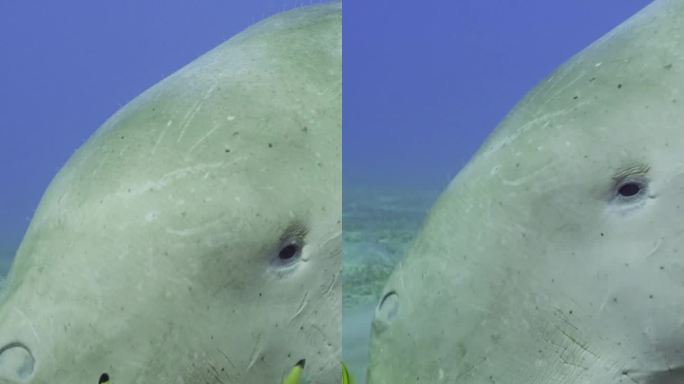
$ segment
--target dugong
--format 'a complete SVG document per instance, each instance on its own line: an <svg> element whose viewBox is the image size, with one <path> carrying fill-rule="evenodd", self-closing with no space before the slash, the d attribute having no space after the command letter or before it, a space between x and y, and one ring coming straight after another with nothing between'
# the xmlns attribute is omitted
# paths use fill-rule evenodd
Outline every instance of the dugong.
<svg viewBox="0 0 684 384"><path fill-rule="evenodd" d="M341 4L335 3L294 10L269 18L229 40L143 93L114 115L72 156L47 189L15 258L0 305L0 383L58 384L63 383L281 383L296 363L306 361L303 377L306 382L332 384L340 381L341 135Z"/></svg>
<svg viewBox="0 0 684 384"><path fill-rule="evenodd" d="M629 383L662 384L684 383L684 116L684 1L657 0L571 59L537 87L514 108L437 201L415 241L386 284L373 321L368 378L371 384L393 383L606 384Z"/></svg>

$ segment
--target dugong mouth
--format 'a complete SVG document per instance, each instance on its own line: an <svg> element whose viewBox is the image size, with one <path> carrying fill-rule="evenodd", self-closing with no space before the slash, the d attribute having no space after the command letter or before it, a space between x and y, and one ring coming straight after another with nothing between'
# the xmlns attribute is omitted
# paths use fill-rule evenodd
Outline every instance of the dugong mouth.
<svg viewBox="0 0 684 384"><path fill-rule="evenodd" d="M684 365L662 370L645 372L636 370L623 370L622 375L628 378L631 382L647 384L680 384L684 383Z"/></svg>
<svg viewBox="0 0 684 384"><path fill-rule="evenodd" d="M0 348L0 381L7 380L12 383L17 382L24 382L30 379L34 371L35 359L28 347L21 343L17 342L12 342Z"/></svg>

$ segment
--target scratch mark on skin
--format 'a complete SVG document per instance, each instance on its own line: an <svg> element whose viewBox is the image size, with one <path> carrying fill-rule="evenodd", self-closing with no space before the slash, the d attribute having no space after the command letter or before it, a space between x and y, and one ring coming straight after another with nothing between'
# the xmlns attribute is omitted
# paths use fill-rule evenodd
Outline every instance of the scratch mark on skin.
<svg viewBox="0 0 684 384"><path fill-rule="evenodd" d="M336 284L339 278L339 273L335 273L330 284L326 290L323 295L326 296L330 295L335 287L336 287Z"/></svg>
<svg viewBox="0 0 684 384"><path fill-rule="evenodd" d="M507 186L518 186L523 184L529 181L534 178L537 174L541 173L552 166L552 163L548 163L542 167L537 169L530 173L529 173L522 177L515 179L510 180L506 179L502 179L502 183Z"/></svg>
<svg viewBox="0 0 684 384"><path fill-rule="evenodd" d="M652 249L649 252L647 256L647 258L649 258L655 254L657 253L663 242L663 238L659 238Z"/></svg>
<svg viewBox="0 0 684 384"><path fill-rule="evenodd" d="M180 229L166 228L165 230L167 233L183 237L191 236L196 234L205 232L207 228L210 228L218 224L225 223L225 219L221 218L205 223L202 225L190 228Z"/></svg>
<svg viewBox="0 0 684 384"><path fill-rule="evenodd" d="M598 360L600 360L599 356L595 354L595 353L588 349L587 345L586 345L574 337L569 333L564 330L563 327L556 325L556 329L566 338L571 341L572 345L574 345L585 352L592 356L594 358ZM568 362L563 361L567 364Z"/></svg>
<svg viewBox="0 0 684 384"><path fill-rule="evenodd" d="M248 366L246 371L249 372L253 367L255 365L261 351L261 338L262 336L260 332L257 337L257 341L254 346L254 348L251 354L250 362Z"/></svg>
<svg viewBox="0 0 684 384"><path fill-rule="evenodd" d="M186 114L181 125L181 132L177 140L177 143L180 143L185 134L186 131L192 121L193 121L194 117L201 108L204 103L211 95L217 88L216 83L210 87L202 98L202 99L197 101L190 110Z"/></svg>
<svg viewBox="0 0 684 384"><path fill-rule="evenodd" d="M194 144L191 146L187 153L189 153L188 154L192 152L202 143L221 127L218 125L216 125L205 135L201 138Z"/></svg>
<svg viewBox="0 0 684 384"><path fill-rule="evenodd" d="M582 71L578 76L571 80L567 82L565 86L562 87L555 92L549 97L545 98L544 105L555 99L562 93L581 79L584 78L586 72Z"/></svg>
<svg viewBox="0 0 684 384"><path fill-rule="evenodd" d="M322 247L323 247L327 246L330 242L335 241L339 241L339 239L341 236L341 231L337 231L330 236L322 241Z"/></svg>
<svg viewBox="0 0 684 384"><path fill-rule="evenodd" d="M33 323L29 317L20 309L18 307L14 307L15 311L21 315L29 325L33 334L36 339L37 343L40 344L40 339L37 333Z"/></svg>
<svg viewBox="0 0 684 384"><path fill-rule="evenodd" d="M501 148L515 141L518 137L522 136L525 132L538 123L543 122L543 126L539 129L543 129L550 125L550 119L557 116L567 113L566 111L559 111L557 112L543 115L539 117L533 119L522 125L510 135L501 139L497 143L493 144L490 148L483 153L483 156L487 156L497 152Z"/></svg>
<svg viewBox="0 0 684 384"><path fill-rule="evenodd" d="M167 129L163 129L161 132L161 133L156 141L154 146L151 152L151 154L155 154L158 147L161 142L165 136L167 132ZM172 120L167 123L167 128L172 124Z"/></svg>
<svg viewBox="0 0 684 384"><path fill-rule="evenodd" d="M308 303L308 297L309 291L306 291L295 314L290 318L289 322L290 326L291 324L304 310Z"/></svg>
<svg viewBox="0 0 684 384"><path fill-rule="evenodd" d="M202 104L203 100L198 100L188 112L184 117L181 126L181 131L179 136L176 143L180 143L187 129L187 128L197 112L201 109Z"/></svg>
<svg viewBox="0 0 684 384"><path fill-rule="evenodd" d="M216 162L212 163L204 163L188 167L180 168L165 174L156 180L147 182L132 188L131 192L121 193L121 192L116 195L137 195L145 192L152 188L156 189L160 189L167 186L170 183L177 180L192 174L206 171L207 170L219 168L225 165L225 162Z"/></svg>
<svg viewBox="0 0 684 384"><path fill-rule="evenodd" d="M214 378L220 383L222 384L226 384L219 378L220 373L210 362L209 365L211 369L212 369L214 374Z"/></svg>
<svg viewBox="0 0 684 384"><path fill-rule="evenodd" d="M218 348L217 349L219 352L233 368L234 369L238 368L235 365L228 356L222 349Z"/></svg>

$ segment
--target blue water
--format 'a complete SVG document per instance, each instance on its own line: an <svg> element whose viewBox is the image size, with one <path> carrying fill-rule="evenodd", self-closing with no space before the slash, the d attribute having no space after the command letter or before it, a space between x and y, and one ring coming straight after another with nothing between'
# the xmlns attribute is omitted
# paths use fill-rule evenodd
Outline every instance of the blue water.
<svg viewBox="0 0 684 384"><path fill-rule="evenodd" d="M434 185L450 180L479 146L485 137L523 95L561 63L650 2L646 0L575 0L571 1L519 0L399 1L378 0L374 1L351 0L344 3L344 186L377 182L413 183L417 181Z"/></svg>

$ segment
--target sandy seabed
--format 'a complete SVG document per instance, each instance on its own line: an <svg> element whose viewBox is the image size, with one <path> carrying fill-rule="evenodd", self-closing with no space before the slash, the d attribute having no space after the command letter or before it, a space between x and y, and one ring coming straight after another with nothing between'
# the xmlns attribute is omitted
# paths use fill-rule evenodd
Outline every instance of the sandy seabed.
<svg viewBox="0 0 684 384"><path fill-rule="evenodd" d="M368 345L372 320L376 303L386 281L397 262L402 258L420 227L426 215L439 193L439 188L416 189L385 186L369 186L349 187L345 184L343 211L343 324L342 340L343 358L357 384L365 384L365 378L368 361Z"/></svg>

